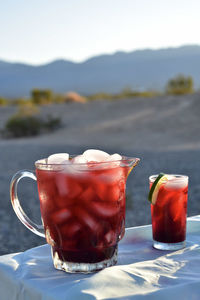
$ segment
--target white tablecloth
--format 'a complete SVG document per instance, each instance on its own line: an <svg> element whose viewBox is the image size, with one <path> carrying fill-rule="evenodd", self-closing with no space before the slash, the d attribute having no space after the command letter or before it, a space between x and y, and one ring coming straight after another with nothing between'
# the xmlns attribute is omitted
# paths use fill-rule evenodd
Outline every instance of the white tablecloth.
<svg viewBox="0 0 200 300"><path fill-rule="evenodd" d="M194 300L200 299L200 215L192 218L188 218L187 227L187 241L186 248L178 251L161 251L152 248L152 240L151 225L131 228L127 228L125 236L119 244L119 256L117 265L89 275L81 274L70 274L54 269L52 262L50 251L50 247L46 245L31 249L22 253L5 255L0 257L0 300L38 300L97 299L170 299L183 300L187 299Z"/></svg>

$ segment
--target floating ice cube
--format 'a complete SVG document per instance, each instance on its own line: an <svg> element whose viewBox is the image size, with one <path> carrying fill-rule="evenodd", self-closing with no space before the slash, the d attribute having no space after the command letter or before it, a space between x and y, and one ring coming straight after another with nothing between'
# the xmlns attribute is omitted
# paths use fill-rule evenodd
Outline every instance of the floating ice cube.
<svg viewBox="0 0 200 300"><path fill-rule="evenodd" d="M53 220L54 224L61 224L67 222L68 220L72 215L71 211L68 209L61 209L57 211L58 212L53 213L51 217Z"/></svg>
<svg viewBox="0 0 200 300"><path fill-rule="evenodd" d="M79 155L70 160L69 161L64 167L64 172L72 175L79 176L84 176L83 170L84 171L88 169L88 164L87 166L88 161L86 159L83 155Z"/></svg>
<svg viewBox="0 0 200 300"><path fill-rule="evenodd" d="M120 162L109 162L111 163L106 162L106 170L105 170L96 176L96 180L100 181L101 184L107 184L105 185L112 184L119 184L120 181L125 182L126 178L126 169L119 166L118 163ZM99 184L98 182L95 184Z"/></svg>
<svg viewBox="0 0 200 300"><path fill-rule="evenodd" d="M115 167L120 165L122 158L122 156L116 153L111 155L106 159L106 162L111 162L111 166L109 167Z"/></svg>
<svg viewBox="0 0 200 300"><path fill-rule="evenodd" d="M87 226L90 230L98 232L101 228L101 225L99 221L94 215L93 210L91 210L90 212L86 211L89 209L79 206L77 207L76 208L76 216L81 224L83 224L83 226ZM92 207L93 209L93 204Z"/></svg>
<svg viewBox="0 0 200 300"><path fill-rule="evenodd" d="M74 202L76 197L82 192L82 189L79 178L73 176L74 173L76 176L75 170L70 166L72 165L66 165L66 168L62 171L64 172L58 172L58 173L55 179L58 192L61 197L64 197L64 199L58 203L57 202L57 206L61 206L60 207L68 205Z"/></svg>
<svg viewBox="0 0 200 300"><path fill-rule="evenodd" d="M174 189L182 189L187 187L188 183L188 178L186 176L181 178L182 177L178 177L171 175L167 175L168 177L168 181L167 181L165 186L167 187L165 188Z"/></svg>
<svg viewBox="0 0 200 300"><path fill-rule="evenodd" d="M60 235L62 240L62 245L64 248L68 248L68 249L72 247L73 248L75 247L74 242L76 239L76 234L80 231L82 226L76 219L72 218L70 219L68 219L67 222L63 223L63 225L61 226L59 226Z"/></svg>
<svg viewBox="0 0 200 300"><path fill-rule="evenodd" d="M60 164L67 163L69 159L69 154L67 153L56 153L58 154L54 154L49 156L47 161L48 161L49 164Z"/></svg>
<svg viewBox="0 0 200 300"><path fill-rule="evenodd" d="M120 192L119 182L107 182L106 178L105 181L101 182L103 181L94 182L95 191L101 201L107 201L116 202L120 200Z"/></svg>
<svg viewBox="0 0 200 300"><path fill-rule="evenodd" d="M120 161L122 158L122 156L116 153L111 155L105 160L108 161Z"/></svg>
<svg viewBox="0 0 200 300"><path fill-rule="evenodd" d="M111 218L116 215L119 214L119 208L120 210L119 204L106 201L97 201L93 203L92 206L94 213L94 215L98 216L100 219L103 218Z"/></svg>
<svg viewBox="0 0 200 300"><path fill-rule="evenodd" d="M107 232L104 237L106 246L108 246L115 245L117 241L117 233L115 231L111 230Z"/></svg>
<svg viewBox="0 0 200 300"><path fill-rule="evenodd" d="M89 162L88 161L83 155L79 155L75 157L74 157L72 161L72 163L79 164L81 163L82 164Z"/></svg>
<svg viewBox="0 0 200 300"><path fill-rule="evenodd" d="M107 153L103 151L94 149L90 149L86 150L83 154L83 157L89 162L93 161L97 162L101 162L106 160L106 159L110 157L111 156Z"/></svg>
<svg viewBox="0 0 200 300"><path fill-rule="evenodd" d="M79 195L79 199L81 202L82 205L84 203L86 206L91 204L93 200L96 196L96 194L92 187L89 187L82 191L81 195Z"/></svg>

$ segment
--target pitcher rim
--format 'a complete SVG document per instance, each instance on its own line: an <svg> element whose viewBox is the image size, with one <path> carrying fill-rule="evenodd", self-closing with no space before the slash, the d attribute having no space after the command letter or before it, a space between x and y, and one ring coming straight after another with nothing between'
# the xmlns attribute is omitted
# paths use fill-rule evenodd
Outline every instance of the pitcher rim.
<svg viewBox="0 0 200 300"><path fill-rule="evenodd" d="M93 164L97 166L106 164L105 165L105 166L108 165L115 163L119 163L120 161L120 166L123 167L121 164L126 163L126 166L136 166L139 162L140 160L141 159L136 157L122 156L122 159L114 160L110 161L92 162L91 161L91 165ZM48 163L48 158L38 159L40 160L35 161L35 164L36 168L40 166L44 167L47 166L65 166L72 165L72 163L70 161L75 157L79 155L70 155L69 160L64 163ZM89 164L87 163L79 163L73 162L73 165L78 166L86 166Z"/></svg>

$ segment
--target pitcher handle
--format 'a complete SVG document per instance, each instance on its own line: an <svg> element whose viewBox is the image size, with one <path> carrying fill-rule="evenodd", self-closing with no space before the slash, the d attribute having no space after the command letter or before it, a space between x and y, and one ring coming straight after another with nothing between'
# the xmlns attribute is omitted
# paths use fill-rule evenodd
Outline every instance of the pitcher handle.
<svg viewBox="0 0 200 300"><path fill-rule="evenodd" d="M21 179L25 177L27 177L37 181L37 179L33 172L27 170L23 170L18 172L12 177L10 185L10 196L12 205L15 212L20 221L30 230L37 235L38 235L45 238L45 233L43 225L39 225L35 223L31 220L29 218L21 207L20 202L18 198L17 191L18 184Z"/></svg>

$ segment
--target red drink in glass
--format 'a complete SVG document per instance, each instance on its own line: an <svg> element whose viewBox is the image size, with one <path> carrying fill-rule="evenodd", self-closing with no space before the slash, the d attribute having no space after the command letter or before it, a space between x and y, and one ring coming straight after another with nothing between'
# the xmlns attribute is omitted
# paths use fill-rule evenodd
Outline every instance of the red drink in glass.
<svg viewBox="0 0 200 300"><path fill-rule="evenodd" d="M165 250L173 250L182 248L185 246L186 230L187 205L188 191L188 177L181 175L170 175L168 180L162 184L159 190L156 202L154 205L151 205L152 225L153 239L154 247L158 249ZM157 176L150 176L150 189L152 185Z"/></svg>
<svg viewBox="0 0 200 300"><path fill-rule="evenodd" d="M72 165L64 167L64 170L46 170L37 168L36 171L41 210L47 241L52 247L53 257L59 261L77 263L97 263L111 259L116 252L118 241L122 238L125 228L125 188L129 167L121 167L115 164L108 164L104 166L90 162L88 166L78 170Z"/></svg>

